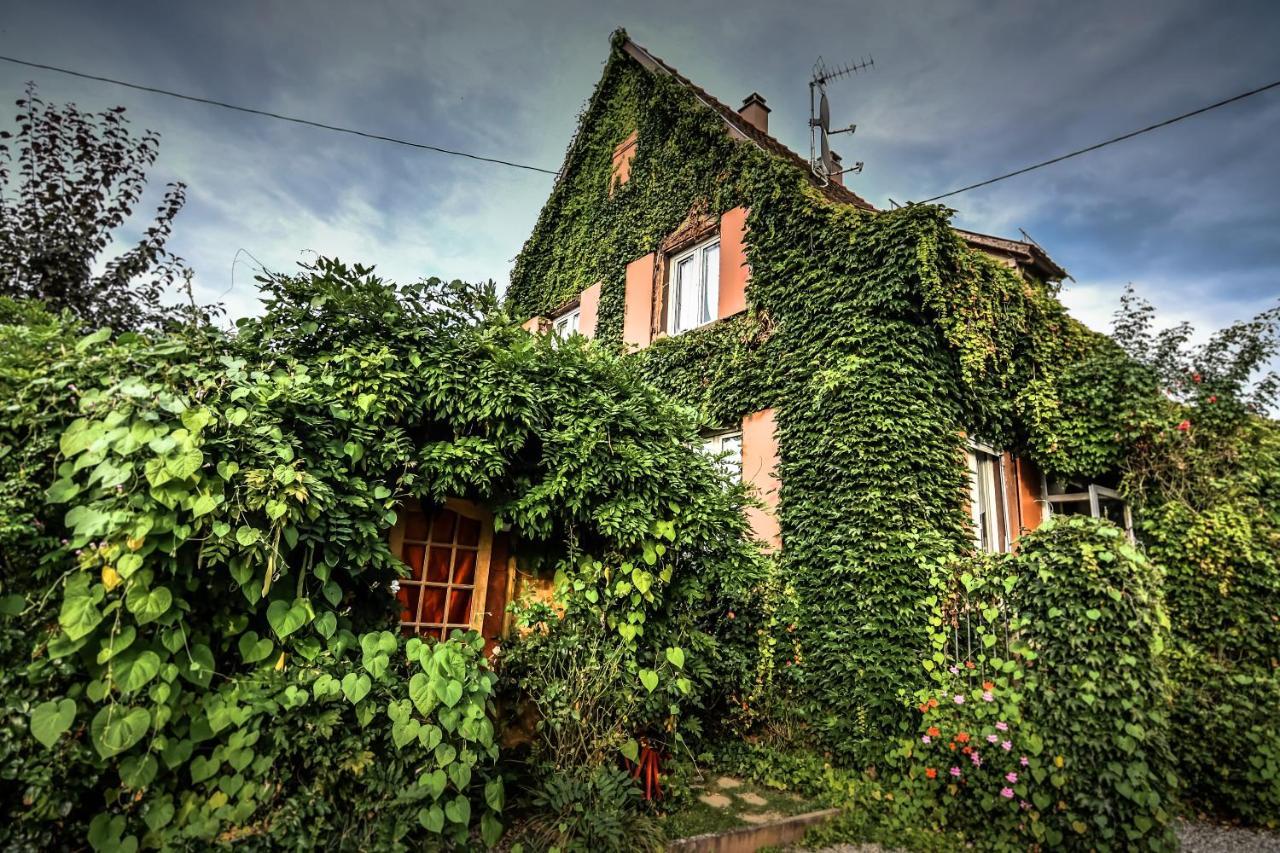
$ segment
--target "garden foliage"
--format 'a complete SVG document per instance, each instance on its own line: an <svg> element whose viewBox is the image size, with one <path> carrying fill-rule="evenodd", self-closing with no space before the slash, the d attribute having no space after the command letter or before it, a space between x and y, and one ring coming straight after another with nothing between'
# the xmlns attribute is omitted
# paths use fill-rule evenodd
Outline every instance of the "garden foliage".
<svg viewBox="0 0 1280 853"><path fill-rule="evenodd" d="M564 577L571 612L576 590L621 656L618 689L642 697L635 714L612 722L616 731L674 733L688 712L717 703L704 655L715 655L705 616L710 598L745 596L757 566L740 511L741 498L691 446L695 426L687 413L638 379L632 367L579 341L557 347L510 324L488 289L435 280L396 288L363 269L323 259L299 275L263 279L265 313L226 336L206 327L153 336L81 330L74 321L6 303L0 378L8 406L0 432L4 551L0 755L5 847L48 847L60 838L102 849L216 844L384 849L498 838L506 807L495 702L497 680L474 633L437 642L399 636L390 584L405 570L388 550L388 533L404 500L474 499L493 510L499 528L518 538L533 562Z"/></svg>
<svg viewBox="0 0 1280 853"><path fill-rule="evenodd" d="M1074 705L1088 731L1072 745L1121 802L1102 818L1099 804L1071 801L1054 815L1080 815L1099 844L1162 843L1171 803L1164 743L1170 723L1183 743L1207 737L1210 749L1188 750L1179 767L1194 803L1254 820L1273 819L1279 746L1254 709L1275 691L1279 631L1276 425L1265 417L1276 380L1257 380L1257 369L1276 353L1275 312L1228 329L1203 348L1187 348L1188 329L1154 335L1148 311L1130 301L1119 316L1114 338L1095 333L1067 316L1052 283L1039 282L970 249L949 226L949 210L924 205L874 213L830 201L793 165L725 132L724 121L676 79L644 70L620 48L621 35L583 117L560 179L516 265L507 299L516 318L548 314L597 281L601 286L597 335L620 349L626 265L659 247L689 219L747 207L748 312L651 344L635 357L655 385L696 406L704 426L722 429L763 408L777 409L783 549L764 616L774 626L757 669L785 700L758 708L766 731L793 733L863 767L883 758L883 743L909 721L909 702L937 669L933 632L946 604L933 584L937 569L971 548L962 450L966 434L1015 452L1051 475L1084 480L1118 475L1153 563L1166 571L1167 585L1148 585L1150 566L1116 556L1158 614L1164 594L1172 629L1168 661L1178 686L1173 713L1157 702L1148 721L1120 715L1122 725L1142 726L1150 751L1142 778L1121 780L1080 749L1118 714L1071 669L1038 675L1083 687L1096 701ZM1119 547L1084 546L1061 529L1035 569L1093 564L1096 553L1120 554ZM626 184L611 181L613 149L634 131L638 141ZM1045 636L1043 656L1065 666L1076 638ZM1120 622L1092 626L1116 631L1119 647L1133 626ZM1069 728L1041 736L1073 737Z"/></svg>

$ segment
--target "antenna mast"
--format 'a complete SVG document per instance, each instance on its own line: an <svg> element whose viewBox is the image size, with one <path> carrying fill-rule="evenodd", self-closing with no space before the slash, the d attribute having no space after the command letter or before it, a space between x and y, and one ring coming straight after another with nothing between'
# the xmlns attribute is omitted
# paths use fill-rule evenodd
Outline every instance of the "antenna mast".
<svg viewBox="0 0 1280 853"><path fill-rule="evenodd" d="M840 171L829 146L829 135L841 133L855 133L857 124L831 131L826 85L829 81L854 74L874 66L873 58L828 68L820 55L813 68L813 75L809 84L810 92L810 167L822 186L827 186L832 178L850 172L861 173L864 164L860 161L849 168Z"/></svg>

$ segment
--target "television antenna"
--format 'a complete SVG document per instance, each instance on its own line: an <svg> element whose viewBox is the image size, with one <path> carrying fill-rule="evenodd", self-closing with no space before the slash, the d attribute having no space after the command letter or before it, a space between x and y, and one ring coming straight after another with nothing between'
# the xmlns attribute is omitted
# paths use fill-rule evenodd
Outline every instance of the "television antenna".
<svg viewBox="0 0 1280 853"><path fill-rule="evenodd" d="M829 137L835 134L856 132L856 124L834 130L831 129L829 104L826 92L826 84L830 81L858 73L874 66L873 58L831 67L819 56L813 68L813 75L809 84L810 92L810 167L822 186L827 186L833 178L846 173L860 173L865 165L860 161L845 169L840 169L838 161L830 149Z"/></svg>

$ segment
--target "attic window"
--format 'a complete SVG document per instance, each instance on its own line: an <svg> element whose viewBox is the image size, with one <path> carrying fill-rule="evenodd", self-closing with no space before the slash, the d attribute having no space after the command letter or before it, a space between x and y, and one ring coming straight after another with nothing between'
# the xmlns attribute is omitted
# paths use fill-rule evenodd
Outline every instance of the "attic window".
<svg viewBox="0 0 1280 853"><path fill-rule="evenodd" d="M616 147L612 156L612 164L610 178L610 195L619 186L626 183L629 178L631 164L634 159L637 150L638 132L632 132L625 140Z"/></svg>
<svg viewBox="0 0 1280 853"><path fill-rule="evenodd" d="M719 292L719 258L720 242L718 236L673 256L669 264L670 276L667 311L667 333L673 336L709 323L715 318Z"/></svg>

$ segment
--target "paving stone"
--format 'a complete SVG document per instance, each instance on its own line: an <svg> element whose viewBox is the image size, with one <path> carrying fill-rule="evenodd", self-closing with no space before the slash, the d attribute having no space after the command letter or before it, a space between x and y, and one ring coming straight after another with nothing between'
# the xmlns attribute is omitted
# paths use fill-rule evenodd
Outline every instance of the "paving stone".
<svg viewBox="0 0 1280 853"><path fill-rule="evenodd" d="M756 825L781 820L784 816L778 812L772 811L758 813L743 813L739 815L742 820L750 824Z"/></svg>
<svg viewBox="0 0 1280 853"><path fill-rule="evenodd" d="M742 801L752 806L760 807L768 804L766 799L753 792L740 792L735 795Z"/></svg>
<svg viewBox="0 0 1280 853"><path fill-rule="evenodd" d="M727 809L732 803L729 797L722 794L714 793L700 795L698 799L705 804L718 809Z"/></svg>
<svg viewBox="0 0 1280 853"><path fill-rule="evenodd" d="M730 777L724 776L717 779L717 785L723 789L735 789L739 787L743 784L740 780Z"/></svg>

